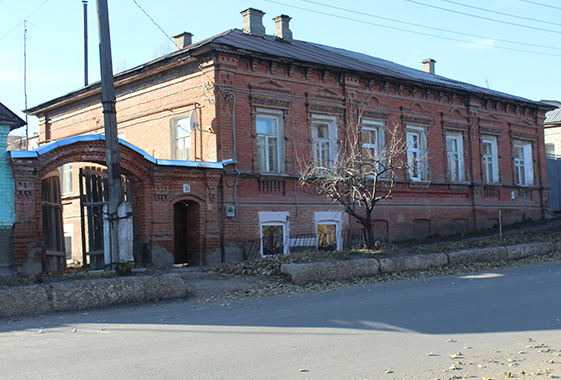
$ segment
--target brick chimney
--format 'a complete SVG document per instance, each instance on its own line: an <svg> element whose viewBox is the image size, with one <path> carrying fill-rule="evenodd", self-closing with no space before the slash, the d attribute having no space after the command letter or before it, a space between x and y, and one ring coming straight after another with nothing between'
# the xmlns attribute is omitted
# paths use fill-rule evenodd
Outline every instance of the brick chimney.
<svg viewBox="0 0 561 380"><path fill-rule="evenodd" d="M174 47L174 51L181 50L192 44L192 36L194 35L188 32L184 32L182 33L177 35L173 37L175 46Z"/></svg>
<svg viewBox="0 0 561 380"><path fill-rule="evenodd" d="M430 58L422 61L424 71L430 74L435 74L435 65L436 61L434 59Z"/></svg>
<svg viewBox="0 0 561 380"><path fill-rule="evenodd" d="M275 21L276 27L274 34L277 38L287 42L292 42L292 33L289 27L289 23L292 18L287 15L282 14L272 19Z"/></svg>
<svg viewBox="0 0 561 380"><path fill-rule="evenodd" d="M265 13L259 10L253 8L249 8L241 12L240 12L244 18L243 32L250 35L254 36L263 37L265 36L265 28L263 25L262 19Z"/></svg>

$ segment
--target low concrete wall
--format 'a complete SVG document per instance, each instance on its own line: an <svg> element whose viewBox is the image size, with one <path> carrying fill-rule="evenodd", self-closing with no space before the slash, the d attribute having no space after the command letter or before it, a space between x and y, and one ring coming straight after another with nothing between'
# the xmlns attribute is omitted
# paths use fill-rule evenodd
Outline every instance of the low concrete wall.
<svg viewBox="0 0 561 380"><path fill-rule="evenodd" d="M449 264L473 262L484 262L519 259L535 255L544 255L554 251L561 250L561 242L546 242L504 247L491 247L446 253L425 254L375 259L370 259L351 261L302 264L284 264L280 267L282 272L290 275L293 283L299 284L309 282L316 282L330 280L342 280L375 275L378 271L383 273L398 272L408 270L419 270L440 267Z"/></svg>
<svg viewBox="0 0 561 380"><path fill-rule="evenodd" d="M406 270L412 270L427 269L433 267L439 267L448 264L448 256L444 253L437 253L433 254L425 254L388 258L383 258L379 259L380 265L380 271L384 273L394 272L398 272Z"/></svg>
<svg viewBox="0 0 561 380"><path fill-rule="evenodd" d="M0 317L10 317L20 315L34 315L52 312L74 310L130 303L138 303L158 299L167 299L185 296L187 288L180 275L176 274L163 274L165 275L125 277L100 279L69 280L48 284L10 287L0 290Z"/></svg>
<svg viewBox="0 0 561 380"><path fill-rule="evenodd" d="M449 253L448 255L449 263L453 264L457 263L476 262L487 262L505 260L507 259L507 247L488 247L490 248L474 249L465 250Z"/></svg>
<svg viewBox="0 0 561 380"><path fill-rule="evenodd" d="M357 277L365 277L374 275L378 273L380 264L376 259L364 259L360 260L354 260L335 262L323 262L304 264L281 264L281 272L289 274L292 282L297 284L307 282L315 282L329 280L342 280Z"/></svg>

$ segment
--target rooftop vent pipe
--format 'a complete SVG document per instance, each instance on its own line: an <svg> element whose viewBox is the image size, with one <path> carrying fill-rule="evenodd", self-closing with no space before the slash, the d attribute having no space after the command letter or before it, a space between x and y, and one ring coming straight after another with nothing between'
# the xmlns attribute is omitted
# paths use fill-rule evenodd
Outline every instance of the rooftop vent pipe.
<svg viewBox="0 0 561 380"><path fill-rule="evenodd" d="M265 13L259 10L253 8L249 8L241 12L240 12L244 18L243 33L248 34L253 36L264 37L265 35L265 28L263 25L262 19Z"/></svg>

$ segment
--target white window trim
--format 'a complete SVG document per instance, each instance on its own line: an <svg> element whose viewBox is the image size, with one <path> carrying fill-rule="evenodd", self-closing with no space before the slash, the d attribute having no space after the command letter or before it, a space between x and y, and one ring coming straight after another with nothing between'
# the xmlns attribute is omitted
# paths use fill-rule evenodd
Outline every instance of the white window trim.
<svg viewBox="0 0 561 380"><path fill-rule="evenodd" d="M532 150L532 146L530 142L514 141L513 147L523 148L523 158L524 162L525 174L525 183L523 184L519 183L515 183L516 185L521 186L533 186L533 167ZM513 156L513 162L514 170L518 170L517 166L514 161L515 159Z"/></svg>
<svg viewBox="0 0 561 380"><path fill-rule="evenodd" d="M283 225L283 254L288 254L289 252L288 242L289 230L289 221L288 223L289 212L259 212L259 230L260 238L263 239L262 232L263 231L262 226L273 225ZM265 257L263 254L263 247L261 242L260 253L261 257Z"/></svg>
<svg viewBox="0 0 561 380"><path fill-rule="evenodd" d="M499 183L499 172L498 149L498 145L496 137L488 136L483 136L482 141L482 145L485 143L490 143L492 148L493 172L493 178L496 179L492 182L487 181L487 177L483 178L484 182L491 184L495 184ZM482 154L482 166L486 166L485 158Z"/></svg>
<svg viewBox="0 0 561 380"><path fill-rule="evenodd" d="M329 125L329 136L328 140L330 144L329 148L331 165L334 165L337 161L337 142L338 134L337 117L317 114L312 114L312 130L315 123L325 123ZM318 139L312 137L312 154L315 160L316 141L321 141ZM312 131L312 135L313 137L313 129Z"/></svg>
<svg viewBox="0 0 561 380"><path fill-rule="evenodd" d="M463 141L463 135L460 133L446 133L446 140L449 138L456 140L458 149L457 151L458 157L458 179L454 180L452 177L452 173L450 163L450 154L446 148L447 160L447 168L450 174L450 182L465 182L465 166L464 162ZM447 140L445 145L447 148Z"/></svg>
<svg viewBox="0 0 561 380"><path fill-rule="evenodd" d="M414 178L411 174L411 169L408 171L409 177L412 181L423 181L428 180L427 150L427 146L426 129L425 127L410 125L406 125L406 144L407 142L407 134L414 133L419 135L419 153L420 159L418 171L419 175ZM407 148L407 158L409 164L409 145Z"/></svg>
<svg viewBox="0 0 561 380"><path fill-rule="evenodd" d="M281 110L258 108L256 115L255 124L257 121L257 117L264 117L275 118L277 121L277 160L278 166L277 171L261 171L261 168L259 169L261 174L277 174L285 172L284 159L285 155L284 138L284 112ZM256 133L258 137L259 135L256 130L256 125L254 126Z"/></svg>
<svg viewBox="0 0 561 380"><path fill-rule="evenodd" d="M173 160L188 161L192 161L192 138L193 134L190 125L190 115L185 117L181 117L173 119L171 123L171 133L172 139L171 144L172 158ZM189 153L187 159L178 158L177 149L177 142L178 138L177 129L177 124L183 120L187 120L188 130L184 130L189 133L188 140L189 138ZM182 138L187 138L186 136Z"/></svg>
<svg viewBox="0 0 561 380"><path fill-rule="evenodd" d="M67 236L68 237L71 237L71 249L73 248L74 240L73 232L74 232L72 224L64 224L63 227L63 236L65 240ZM71 253L70 257L71 258L66 260L67 264L72 263L74 259L73 258L72 253L74 252L69 252ZM66 252L66 255L68 255L68 252Z"/></svg>
<svg viewBox="0 0 561 380"><path fill-rule="evenodd" d="M329 212L315 212L314 216L315 218L315 230L317 235L318 225L329 224L334 224L336 227L337 251L342 249L342 236L341 232L342 220L342 211L331 211ZM316 246L319 240L316 237Z"/></svg>

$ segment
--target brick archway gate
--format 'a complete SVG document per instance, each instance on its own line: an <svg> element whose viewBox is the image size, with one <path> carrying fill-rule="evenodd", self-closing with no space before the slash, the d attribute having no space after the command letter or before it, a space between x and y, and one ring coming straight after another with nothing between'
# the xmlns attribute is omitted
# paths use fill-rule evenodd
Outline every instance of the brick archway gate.
<svg viewBox="0 0 561 380"><path fill-rule="evenodd" d="M87 163L105 166L105 146L104 137L99 135L89 135L70 138L47 145L31 152L17 151L12 152L12 165L15 187L15 211L16 219L14 227L14 260L17 274L34 274L54 269L50 261L51 257L47 258L46 252L43 215L44 203L43 191L46 178L63 165L74 163ZM120 143L121 164L122 172L129 180L136 195L139 199L148 199L153 187L152 175L156 161L151 157L135 147L127 143ZM134 239L141 239L147 235L146 226L147 219L152 215L149 202L135 202L133 206L134 224Z"/></svg>

